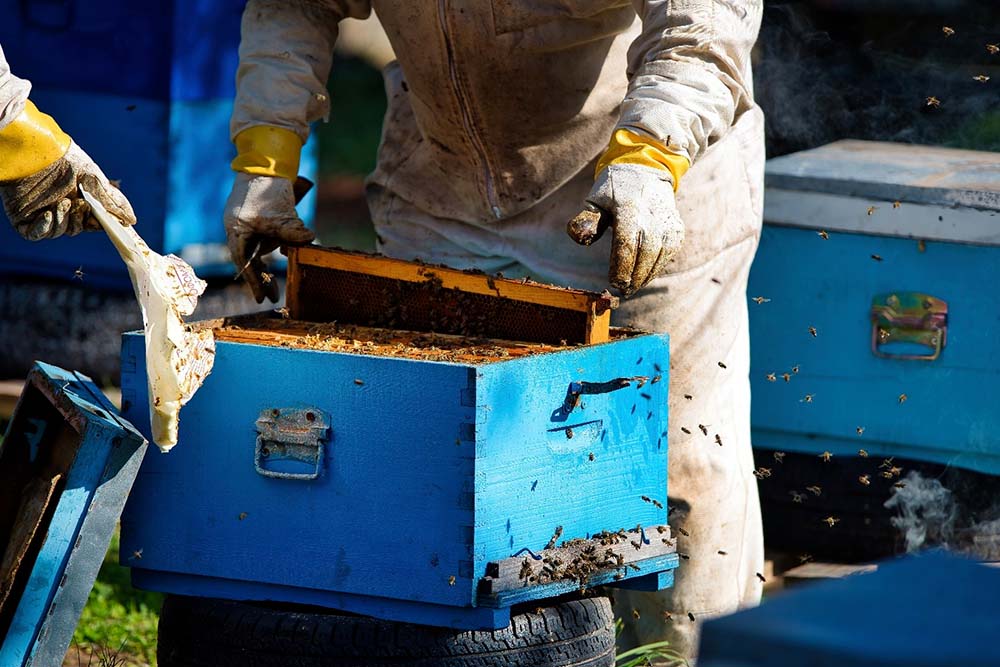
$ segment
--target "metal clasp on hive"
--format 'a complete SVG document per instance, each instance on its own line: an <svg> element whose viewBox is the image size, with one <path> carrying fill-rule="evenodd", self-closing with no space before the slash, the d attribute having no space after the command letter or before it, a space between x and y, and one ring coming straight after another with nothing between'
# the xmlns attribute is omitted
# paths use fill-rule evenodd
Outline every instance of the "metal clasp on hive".
<svg viewBox="0 0 1000 667"><path fill-rule="evenodd" d="M257 435L254 459L256 473L266 477L296 480L313 480L318 478L322 467L325 445L330 430L328 413L316 408L268 408L262 411L256 422Z"/></svg>
<svg viewBox="0 0 1000 667"><path fill-rule="evenodd" d="M948 306L944 300L925 294L913 292L899 292L873 296L870 316L872 324L871 351L878 357L894 359L932 361L938 358L946 343L947 334ZM927 354L903 354L886 352L881 347L890 343L908 343L929 347L932 351Z"/></svg>

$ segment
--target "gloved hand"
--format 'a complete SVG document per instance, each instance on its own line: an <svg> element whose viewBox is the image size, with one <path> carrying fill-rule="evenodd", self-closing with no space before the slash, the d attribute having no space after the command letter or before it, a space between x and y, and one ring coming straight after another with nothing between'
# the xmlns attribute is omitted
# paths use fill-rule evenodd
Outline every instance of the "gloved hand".
<svg viewBox="0 0 1000 667"><path fill-rule="evenodd" d="M599 239L608 227L613 227L609 272L609 285L620 290L625 298L632 295L665 270L670 259L676 255L684 240L684 227L676 208L672 176L669 170L628 163L611 164L600 172L588 197L586 208L568 223L567 232L578 244L589 245Z"/></svg>
<svg viewBox="0 0 1000 667"><path fill-rule="evenodd" d="M89 206L82 197L79 189L81 185L101 202L104 207L126 226L134 225L137 219L127 199L107 178L96 164L75 142L71 142L65 154L54 162L35 173L13 180L0 182L0 195L7 215L17 231L25 238L33 241L58 237L64 234L72 236L84 230L101 230L99 222L93 217Z"/></svg>
<svg viewBox="0 0 1000 667"><path fill-rule="evenodd" d="M260 258L285 244L308 244L316 237L298 217L295 208L295 196L292 182L284 177L254 175L241 172L237 172L233 188L225 207L224 220L228 244L238 275L242 275L254 294L257 303L262 303L265 297L276 303L278 299L277 285L275 281L264 278L265 266Z"/></svg>

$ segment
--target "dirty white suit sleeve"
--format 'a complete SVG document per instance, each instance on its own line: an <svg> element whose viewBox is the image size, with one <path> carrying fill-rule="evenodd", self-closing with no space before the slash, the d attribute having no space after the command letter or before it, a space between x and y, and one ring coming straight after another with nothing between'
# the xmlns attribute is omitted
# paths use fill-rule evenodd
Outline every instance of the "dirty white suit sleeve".
<svg viewBox="0 0 1000 667"><path fill-rule="evenodd" d="M13 75L7 62L1 46L0 47L0 131L22 112L31 87L30 83Z"/></svg>
<svg viewBox="0 0 1000 667"><path fill-rule="evenodd" d="M242 18L236 97L230 130L232 138L247 128L262 125L284 128L295 132L304 144L308 136L310 123L329 116L326 82L331 68L333 51L338 32L338 22L345 18L366 18L371 12L370 0L249 0Z"/></svg>
<svg viewBox="0 0 1000 667"><path fill-rule="evenodd" d="M725 134L741 114L754 106L749 54L759 32L763 0L632 0L642 23L642 31L629 50L629 89L623 103L618 127L653 137L694 162L711 145Z"/></svg>

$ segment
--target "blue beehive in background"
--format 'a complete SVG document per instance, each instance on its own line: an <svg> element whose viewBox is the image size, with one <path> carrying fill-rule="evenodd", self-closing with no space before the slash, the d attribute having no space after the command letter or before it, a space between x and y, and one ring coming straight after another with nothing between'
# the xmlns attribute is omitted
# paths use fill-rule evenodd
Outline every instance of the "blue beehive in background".
<svg viewBox="0 0 1000 667"><path fill-rule="evenodd" d="M764 232L749 281L748 296L769 299L750 304L753 403L752 418L754 447L791 452L856 456L862 446L874 457L898 457L950 465L990 474L1000 474L1000 413L995 406L1000 387L1000 290L1000 154L873 142L845 141L768 161Z"/></svg>
<svg viewBox="0 0 1000 667"><path fill-rule="evenodd" d="M231 275L221 217L233 178L229 165L235 153L228 136L234 91L243 0L155 0L140 3L88 0L69 2L27 2L0 0L0 41L14 74L33 82L31 99L62 126L96 161L111 180L118 180L136 211L140 232L154 251L179 254L202 275ZM6 222L0 225L0 271L19 276L30 275L72 279L74 269L83 264L90 284L129 287L126 270L108 240L97 234L36 244L25 243ZM314 179L316 164L315 141L303 149L301 174ZM298 210L309 222L316 198L308 195Z"/></svg>

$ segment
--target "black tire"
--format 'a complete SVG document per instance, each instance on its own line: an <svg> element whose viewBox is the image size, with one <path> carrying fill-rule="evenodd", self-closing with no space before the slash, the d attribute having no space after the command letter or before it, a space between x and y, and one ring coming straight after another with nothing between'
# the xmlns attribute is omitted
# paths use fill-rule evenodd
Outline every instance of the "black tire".
<svg viewBox="0 0 1000 667"><path fill-rule="evenodd" d="M609 599L602 597L568 601L514 615L509 627L495 631L459 631L392 622L322 610L170 595L166 597L160 616L157 663L162 667L300 667L337 666L372 667L405 665L459 667L561 667L565 666L608 667L614 665L615 645L613 613Z"/></svg>

